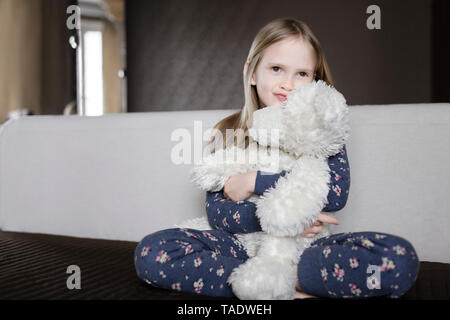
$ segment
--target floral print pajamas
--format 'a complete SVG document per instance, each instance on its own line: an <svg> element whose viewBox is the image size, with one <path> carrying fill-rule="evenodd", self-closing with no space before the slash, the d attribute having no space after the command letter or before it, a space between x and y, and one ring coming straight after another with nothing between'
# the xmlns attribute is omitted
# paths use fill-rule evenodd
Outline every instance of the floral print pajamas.
<svg viewBox="0 0 450 320"><path fill-rule="evenodd" d="M226 231L218 230L201 231L192 229L174 228L156 232L147 236L140 242L135 251L135 265L139 278L154 286L163 288L212 296L233 296L230 286L226 282L232 270L248 259L245 249L234 235Z"/></svg>
<svg viewBox="0 0 450 320"><path fill-rule="evenodd" d="M249 201L232 201L224 198L223 190L217 192L207 192L206 203L206 211L210 225L216 229L206 231L178 228L162 230L144 237L136 247L134 259L138 277L153 286L174 290L214 296L233 297L232 288L226 283L231 271L249 258L245 249L234 234L262 231L256 213L256 205ZM419 261L414 249L408 241L399 237L383 233L366 232L336 234L316 240L301 255L298 268L298 278L302 290L315 296L337 298L359 298L379 296L399 297L411 287L417 276L419 269ZM328 203L321 211L330 212L342 209L346 205L350 184L350 171L345 145L340 152L328 159L331 176ZM268 189L275 186L276 182L286 171L276 174L267 174L257 171L254 193L261 195Z"/></svg>
<svg viewBox="0 0 450 320"><path fill-rule="evenodd" d="M412 285L417 277L419 269L419 261L413 246L406 240L400 237L384 233L372 232L360 232L354 233L348 232L333 235L316 240L302 253L298 266L298 277L300 286L303 291L315 296L337 298L364 298L378 296L386 296L390 298L397 298L404 294Z"/></svg>

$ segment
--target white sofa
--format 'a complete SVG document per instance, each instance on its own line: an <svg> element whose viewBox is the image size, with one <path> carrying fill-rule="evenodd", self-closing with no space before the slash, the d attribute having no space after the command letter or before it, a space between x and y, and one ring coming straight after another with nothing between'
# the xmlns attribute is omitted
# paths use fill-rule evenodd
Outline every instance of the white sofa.
<svg viewBox="0 0 450 320"><path fill-rule="evenodd" d="M200 156L202 146L193 145L191 155L185 153L186 163L175 163L181 143L180 136L195 141L218 121L238 110L212 110L208 111L163 112L112 114L98 117L62 116L28 116L6 122L0 128L0 230L9 231L63 235L78 237L138 241L146 235L157 230L172 227L183 220L205 214L205 193L195 188L188 178L189 170L194 163L194 155ZM350 194L345 208L334 215L342 222L332 229L334 233L348 231L375 231L394 234L408 239L415 247L421 261L450 262L450 103L378 105L350 106L351 138L347 145L351 176Z"/></svg>

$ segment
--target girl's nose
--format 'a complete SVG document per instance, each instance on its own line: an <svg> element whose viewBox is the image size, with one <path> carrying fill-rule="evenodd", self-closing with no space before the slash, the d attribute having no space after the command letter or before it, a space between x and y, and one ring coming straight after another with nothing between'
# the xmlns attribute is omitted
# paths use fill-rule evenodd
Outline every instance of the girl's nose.
<svg viewBox="0 0 450 320"><path fill-rule="evenodd" d="M281 83L281 88L287 91L292 91L294 88L294 83L292 79L290 78L285 78Z"/></svg>

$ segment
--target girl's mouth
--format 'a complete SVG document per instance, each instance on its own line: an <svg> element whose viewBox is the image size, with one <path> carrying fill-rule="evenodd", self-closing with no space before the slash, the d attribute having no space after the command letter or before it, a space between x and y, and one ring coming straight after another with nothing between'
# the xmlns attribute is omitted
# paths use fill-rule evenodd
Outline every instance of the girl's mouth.
<svg viewBox="0 0 450 320"><path fill-rule="evenodd" d="M280 101L285 101L287 99L285 95L277 94L275 94Z"/></svg>

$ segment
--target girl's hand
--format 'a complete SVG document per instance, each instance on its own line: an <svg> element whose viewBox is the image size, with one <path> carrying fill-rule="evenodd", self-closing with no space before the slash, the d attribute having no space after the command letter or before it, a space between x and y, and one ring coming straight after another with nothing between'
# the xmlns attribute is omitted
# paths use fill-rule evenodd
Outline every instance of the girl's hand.
<svg viewBox="0 0 450 320"><path fill-rule="evenodd" d="M320 213L318 218L316 222L314 224L307 228L305 228L304 232L299 235L300 237L309 238L313 238L323 231L323 223L328 223L332 224L339 225L339 221L336 218Z"/></svg>
<svg viewBox="0 0 450 320"><path fill-rule="evenodd" d="M255 186L255 182L257 173L257 171L253 171L247 173L235 175L229 178L224 185L224 196L228 199L234 201L241 201L249 198L253 194Z"/></svg>

